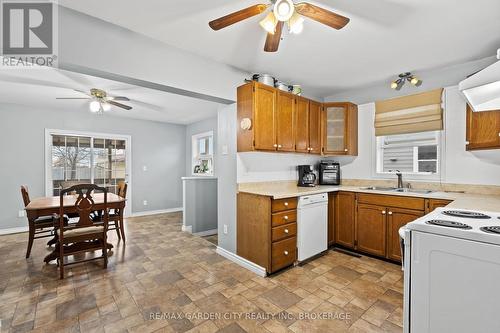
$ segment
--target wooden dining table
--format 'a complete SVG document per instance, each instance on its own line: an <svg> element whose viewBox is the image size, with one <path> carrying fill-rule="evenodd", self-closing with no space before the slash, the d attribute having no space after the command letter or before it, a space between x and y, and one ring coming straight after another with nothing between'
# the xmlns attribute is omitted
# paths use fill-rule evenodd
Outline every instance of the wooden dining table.
<svg viewBox="0 0 500 333"><path fill-rule="evenodd" d="M53 214L60 214L60 196L54 196L52 197L41 197L33 199L26 207L27 216L29 223L33 223L38 218L42 216L49 216ZM120 219L123 220L123 212L127 200L113 193L107 193L107 205L108 209L115 209L120 215ZM64 214L78 213L75 205L78 195L68 195L63 198ZM104 193L96 193L92 196L95 203L95 211L104 210ZM54 251L45 257L44 262L48 263L53 260L57 259L57 248ZM112 244L108 243L108 249L114 248Z"/></svg>

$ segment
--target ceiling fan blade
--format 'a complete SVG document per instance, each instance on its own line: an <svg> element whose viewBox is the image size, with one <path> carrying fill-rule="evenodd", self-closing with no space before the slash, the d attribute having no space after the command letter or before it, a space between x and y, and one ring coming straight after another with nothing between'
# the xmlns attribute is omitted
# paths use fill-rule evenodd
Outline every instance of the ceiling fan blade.
<svg viewBox="0 0 500 333"><path fill-rule="evenodd" d="M281 39L282 31L284 23L284 22L281 21L277 24L275 33L273 34L268 33L267 36L265 45L264 50L266 52L276 52L278 49Z"/></svg>
<svg viewBox="0 0 500 333"><path fill-rule="evenodd" d="M111 100L116 101L129 101L131 100L127 97L123 96L113 96L115 97L110 97Z"/></svg>
<svg viewBox="0 0 500 333"><path fill-rule="evenodd" d="M216 31L236 23L254 16L260 14L265 11L269 6L265 4L258 4L236 12L230 14L209 22L209 26Z"/></svg>
<svg viewBox="0 0 500 333"><path fill-rule="evenodd" d="M349 23L350 19L317 6L309 3L300 3L295 5L295 10L300 14L314 20L338 30L342 28Z"/></svg>
<svg viewBox="0 0 500 333"><path fill-rule="evenodd" d="M106 103L122 108L127 110L131 110L133 108L130 106L126 105L116 102L112 100L106 100Z"/></svg>

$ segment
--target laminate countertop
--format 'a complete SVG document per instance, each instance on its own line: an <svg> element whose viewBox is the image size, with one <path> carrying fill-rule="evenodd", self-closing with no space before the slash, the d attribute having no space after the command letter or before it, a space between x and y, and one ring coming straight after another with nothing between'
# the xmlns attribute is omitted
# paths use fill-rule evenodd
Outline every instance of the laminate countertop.
<svg viewBox="0 0 500 333"><path fill-rule="evenodd" d="M341 191L387 195L436 199L453 200L447 207L459 209L496 212L500 212L500 195L494 194L466 193L437 191L429 193L407 192L401 192L377 190L370 190L363 186L324 186L320 185L313 187L298 187L295 182L267 182L263 183L247 183L239 184L238 188L238 192L267 196L278 199Z"/></svg>

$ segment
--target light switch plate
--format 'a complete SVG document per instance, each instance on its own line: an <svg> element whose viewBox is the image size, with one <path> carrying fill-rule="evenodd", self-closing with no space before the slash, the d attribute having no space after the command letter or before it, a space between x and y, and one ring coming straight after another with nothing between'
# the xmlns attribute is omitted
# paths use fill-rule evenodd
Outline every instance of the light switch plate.
<svg viewBox="0 0 500 333"><path fill-rule="evenodd" d="M223 232L224 234L228 234L228 225L225 224L223 228Z"/></svg>

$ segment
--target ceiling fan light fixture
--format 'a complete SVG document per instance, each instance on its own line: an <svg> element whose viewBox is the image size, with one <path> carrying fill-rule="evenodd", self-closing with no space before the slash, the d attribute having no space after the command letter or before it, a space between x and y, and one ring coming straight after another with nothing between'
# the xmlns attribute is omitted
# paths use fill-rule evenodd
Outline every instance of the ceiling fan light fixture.
<svg viewBox="0 0 500 333"><path fill-rule="evenodd" d="M284 22L288 21L291 18L295 11L295 7L293 1L291 0L277 0L274 6L274 14L277 20Z"/></svg>
<svg viewBox="0 0 500 333"><path fill-rule="evenodd" d="M112 106L108 103L101 103L102 105L103 110L106 111L110 111L111 107Z"/></svg>
<svg viewBox="0 0 500 333"><path fill-rule="evenodd" d="M98 113L101 109L101 103L99 101L95 100L92 100L89 105L90 111L94 113Z"/></svg>
<svg viewBox="0 0 500 333"><path fill-rule="evenodd" d="M264 19L259 22L260 26L267 32L271 34L274 34L276 30L276 28L278 21L275 16L273 12L270 12Z"/></svg>
<svg viewBox="0 0 500 333"><path fill-rule="evenodd" d="M295 12L288 22L289 32L295 34L299 34L303 31L305 19L300 15L296 12Z"/></svg>

